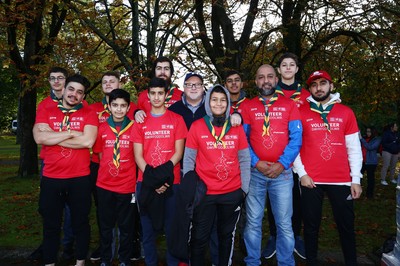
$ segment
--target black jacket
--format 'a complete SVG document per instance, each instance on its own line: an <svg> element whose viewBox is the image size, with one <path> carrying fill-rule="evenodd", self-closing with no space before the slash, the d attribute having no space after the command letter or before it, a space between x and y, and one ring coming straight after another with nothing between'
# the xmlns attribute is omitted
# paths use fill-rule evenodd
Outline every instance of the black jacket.
<svg viewBox="0 0 400 266"><path fill-rule="evenodd" d="M162 230L164 226L165 208L165 201L166 197L172 196L173 191L172 189L174 177L173 169L174 167L172 161L168 161L160 166L154 168L147 164L143 175L143 179L141 191L138 199L140 210L142 214L146 214L150 217L154 230L158 231ZM166 183L170 184L168 188L165 193L159 194L154 190L157 189Z"/></svg>
<svg viewBox="0 0 400 266"><path fill-rule="evenodd" d="M192 123L197 120L205 116L206 114L204 103L201 104L198 109L194 113L187 107L183 101L184 100L181 100L171 105L168 109L182 116L185 122L187 129L189 130Z"/></svg>

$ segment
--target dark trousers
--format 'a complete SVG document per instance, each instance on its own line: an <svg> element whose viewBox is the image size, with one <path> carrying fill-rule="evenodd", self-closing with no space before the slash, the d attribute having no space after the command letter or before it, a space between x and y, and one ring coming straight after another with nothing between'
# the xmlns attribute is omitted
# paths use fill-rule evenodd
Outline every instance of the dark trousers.
<svg viewBox="0 0 400 266"><path fill-rule="evenodd" d="M302 206L304 225L304 235L307 261L307 265L317 265L318 245L318 237L322 214L322 206L325 192L326 193L330 202L337 227L339 234L342 251L343 252L346 265L357 265L356 248L354 225L354 213L353 200L351 197L351 191L349 186L341 185L318 185L313 189L301 186L302 196Z"/></svg>
<svg viewBox="0 0 400 266"><path fill-rule="evenodd" d="M114 228L118 225L119 233L119 246L118 253L120 262L128 263L130 258L133 242L134 220L134 210L135 206L132 202L132 193L122 194L114 192L97 187L99 220L101 256L103 262L111 262L113 256L112 252L113 232Z"/></svg>
<svg viewBox="0 0 400 266"><path fill-rule="evenodd" d="M377 165L372 164L368 164L368 165L363 163L363 166L361 172L363 175L366 170L367 174L367 189L366 194L367 198L373 198L375 183L375 173L377 166Z"/></svg>
<svg viewBox="0 0 400 266"><path fill-rule="evenodd" d="M294 183L292 191L293 195L293 207L292 224L293 232L295 237L301 235L302 223L301 201L300 186L298 176L296 173L293 173L293 177ZM267 209L268 219L269 225L270 235L276 237L276 226L274 216L273 216L271 204L267 193Z"/></svg>
<svg viewBox="0 0 400 266"><path fill-rule="evenodd" d="M90 194L90 185L89 176L85 176L66 179L60 179L50 178L43 176L41 180L41 187L39 201L39 211L43 218L43 258L45 264L55 263L57 259L57 254L60 241L60 234L64 207L66 203L70 207L72 228L76 242L76 259L81 260L86 259L89 246L90 234L89 215L91 203Z"/></svg>
<svg viewBox="0 0 400 266"><path fill-rule="evenodd" d="M232 257L235 231L235 228L239 218L241 207L244 197L242 189L237 190L229 193L218 195L206 195L199 205L194 209L193 220L193 225L191 233L191 249L190 266L201 266L206 265L205 260L205 251L210 239L211 232L216 215L218 216L217 222L218 244L219 261L217 265L228 265Z"/></svg>

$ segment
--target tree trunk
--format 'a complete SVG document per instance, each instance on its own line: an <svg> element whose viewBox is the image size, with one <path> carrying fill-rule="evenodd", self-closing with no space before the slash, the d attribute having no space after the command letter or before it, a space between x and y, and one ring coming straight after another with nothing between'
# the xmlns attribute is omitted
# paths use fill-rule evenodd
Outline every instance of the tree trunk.
<svg viewBox="0 0 400 266"><path fill-rule="evenodd" d="M20 161L19 165L18 176L25 177L33 175L38 174L38 166L37 145L34 140L32 131L35 120L36 112L36 102L37 92L35 88L26 88L24 84L22 83L21 93L19 99L18 117L19 119L18 123L21 138L20 153Z"/></svg>

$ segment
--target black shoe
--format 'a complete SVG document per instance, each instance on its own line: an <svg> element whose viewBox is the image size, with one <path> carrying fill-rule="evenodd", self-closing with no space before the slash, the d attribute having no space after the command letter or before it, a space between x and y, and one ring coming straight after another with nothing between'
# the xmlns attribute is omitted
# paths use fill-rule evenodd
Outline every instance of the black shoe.
<svg viewBox="0 0 400 266"><path fill-rule="evenodd" d="M90 260L95 261L100 260L101 258L101 254L100 247L99 247L94 251L93 251L90 257Z"/></svg>
<svg viewBox="0 0 400 266"><path fill-rule="evenodd" d="M41 245L31 254L30 255L28 258L29 261L33 261L42 260L43 258L43 244L39 244Z"/></svg>
<svg viewBox="0 0 400 266"><path fill-rule="evenodd" d="M134 243L132 252L130 258L131 261L136 261L141 259L145 257L141 255L143 254L142 253L141 242L139 240L135 240Z"/></svg>
<svg viewBox="0 0 400 266"><path fill-rule="evenodd" d="M63 252L61 256L62 259L65 260L70 260L74 259L74 253L73 249L71 245L66 245L68 246L64 246Z"/></svg>

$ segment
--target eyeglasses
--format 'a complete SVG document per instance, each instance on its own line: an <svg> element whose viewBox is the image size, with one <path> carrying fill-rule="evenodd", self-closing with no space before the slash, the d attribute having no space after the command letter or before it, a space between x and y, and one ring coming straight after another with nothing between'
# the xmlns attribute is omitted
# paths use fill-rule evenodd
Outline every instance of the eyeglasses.
<svg viewBox="0 0 400 266"><path fill-rule="evenodd" d="M201 83L184 83L184 86L187 88L192 88L192 89L194 88L199 89L203 87L203 84Z"/></svg>
<svg viewBox="0 0 400 266"><path fill-rule="evenodd" d="M236 78L234 79L228 79L227 78L226 83L231 84L229 83L234 83L235 82L236 83L240 83L241 81L241 79L240 78Z"/></svg>
<svg viewBox="0 0 400 266"><path fill-rule="evenodd" d="M57 81L61 81L65 79L66 78L62 76L54 77L53 76L49 78L50 83L51 82L55 82L57 79Z"/></svg>

